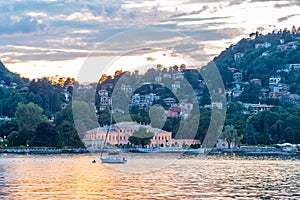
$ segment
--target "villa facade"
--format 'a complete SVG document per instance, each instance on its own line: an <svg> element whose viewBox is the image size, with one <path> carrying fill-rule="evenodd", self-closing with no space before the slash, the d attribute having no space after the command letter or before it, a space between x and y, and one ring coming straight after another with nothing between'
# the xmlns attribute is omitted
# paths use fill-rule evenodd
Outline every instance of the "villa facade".
<svg viewBox="0 0 300 200"><path fill-rule="evenodd" d="M147 131L150 131L154 133L154 137L151 141L150 147L166 147L172 144L172 133L157 128L153 128L150 126L146 125L142 125L135 122L119 122L121 123L114 124L109 131L106 142L106 144L115 145L124 145L129 144L128 140L131 135L141 127L143 127L147 129ZM103 126L105 127L100 127L90 130L86 132L83 140L86 146L86 147L101 148L101 147L104 143L105 138L108 128L107 126Z"/></svg>
<svg viewBox="0 0 300 200"><path fill-rule="evenodd" d="M134 122L121 122L113 125L110 129L106 140L106 144L113 145L125 145L129 144L129 137L136 131L141 127L145 128L149 131L153 132L154 136L149 146L147 147L180 147L178 148L189 146L192 144L201 144L200 140L194 139L184 139L172 138L172 133L158 128L153 128L149 125L142 125L138 123ZM87 148L100 149L103 147L104 142L108 127L104 126L105 127L100 127L87 131L84 136L83 141Z"/></svg>

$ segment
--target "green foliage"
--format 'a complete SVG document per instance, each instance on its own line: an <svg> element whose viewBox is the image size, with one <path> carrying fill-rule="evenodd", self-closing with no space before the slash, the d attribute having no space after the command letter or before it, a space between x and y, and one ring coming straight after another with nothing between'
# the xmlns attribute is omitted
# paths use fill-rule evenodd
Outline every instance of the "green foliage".
<svg viewBox="0 0 300 200"><path fill-rule="evenodd" d="M254 103L256 104L260 102L260 98L259 100L260 94L260 90L261 88L256 86L252 84L247 87L246 87L242 93L239 97L240 101L246 103Z"/></svg>
<svg viewBox="0 0 300 200"><path fill-rule="evenodd" d="M162 106L154 105L156 106L152 106L149 111L150 121L151 119L151 126L154 128L160 128L160 129L164 126L166 118L167 118L165 112L164 108Z"/></svg>
<svg viewBox="0 0 300 200"><path fill-rule="evenodd" d="M149 131L148 132L146 128L141 127L139 130L133 132L133 133L128 139L131 144L139 146L140 144L143 148L144 147L150 144L153 137L154 137L154 133Z"/></svg>
<svg viewBox="0 0 300 200"><path fill-rule="evenodd" d="M31 103L26 104L20 103L18 104L17 109L15 115L17 122L18 120L18 125L19 131L23 130L24 129L32 131L34 131L38 123L48 120L47 119L42 113L43 113L43 109L37 105L31 102Z"/></svg>
<svg viewBox="0 0 300 200"><path fill-rule="evenodd" d="M58 126L64 122L64 121L68 121L69 122L74 123L72 109L72 104L68 104L65 108L60 111L56 113L54 123Z"/></svg>
<svg viewBox="0 0 300 200"><path fill-rule="evenodd" d="M58 133L57 141L56 142L58 147L62 148L67 146L68 147L82 147L84 146L78 134L76 129L72 123L68 121L64 121L62 124L57 127Z"/></svg>
<svg viewBox="0 0 300 200"><path fill-rule="evenodd" d="M8 136L7 138L10 146L18 146L20 144L18 140L18 132L16 131L12 131Z"/></svg>
<svg viewBox="0 0 300 200"><path fill-rule="evenodd" d="M72 110L74 122L79 134L80 138L82 138L84 133L89 130L94 128L98 127L98 123L96 117L95 112L93 107L91 107L92 105L82 101L77 101L73 100L72 105Z"/></svg>
<svg viewBox="0 0 300 200"><path fill-rule="evenodd" d="M55 128L51 123L47 122L41 122L37 125L36 129L33 134L32 143L31 145L34 146L42 146L53 147L57 146L57 142L56 144L57 138L57 133Z"/></svg>
<svg viewBox="0 0 300 200"><path fill-rule="evenodd" d="M22 130L18 133L18 140L19 144L17 145L21 145L26 146L28 144L28 140L29 142L32 138L33 134L33 132L29 130L24 129Z"/></svg>
<svg viewBox="0 0 300 200"><path fill-rule="evenodd" d="M247 119L247 124L244 130L244 139L245 137L244 143L249 144L272 144L288 142L293 143L300 143L300 134L299 129L300 131L299 119L300 121L299 112L299 108L294 108L284 109L279 107L275 107L268 111L263 111L255 115L251 116Z"/></svg>
<svg viewBox="0 0 300 200"><path fill-rule="evenodd" d="M229 149L231 146L231 144L239 145L240 141L241 141L242 137L238 136L237 131L234 127L235 126L229 125L224 127L224 131L222 132L221 137L222 138L227 141Z"/></svg>
<svg viewBox="0 0 300 200"><path fill-rule="evenodd" d="M0 60L0 80L3 80L4 84L8 86L12 84L10 83L15 83L19 85L19 86L23 86L27 84L28 80L21 78L20 77L18 74L15 74L6 69L6 68L2 62Z"/></svg>
<svg viewBox="0 0 300 200"><path fill-rule="evenodd" d="M11 132L16 131L18 131L18 122L14 119L8 121L7 120L1 121L0 122L0 137L8 136Z"/></svg>
<svg viewBox="0 0 300 200"><path fill-rule="evenodd" d="M63 98L62 94L63 90L60 87L52 85L50 81L45 78L41 79L39 79L35 81L31 81L29 85L29 94L30 92L28 99L32 100L32 102L35 102L45 110L45 112L54 113L60 110L62 108L60 107L63 102Z"/></svg>

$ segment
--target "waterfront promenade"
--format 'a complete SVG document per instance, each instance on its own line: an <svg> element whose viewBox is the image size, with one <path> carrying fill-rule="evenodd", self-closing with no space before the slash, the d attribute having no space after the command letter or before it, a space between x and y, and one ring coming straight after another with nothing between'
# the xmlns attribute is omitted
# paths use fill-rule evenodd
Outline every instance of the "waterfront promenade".
<svg viewBox="0 0 300 200"><path fill-rule="evenodd" d="M208 155L240 155L244 156L259 155L281 156L288 155L286 156L295 155L299 155L300 157L300 151L295 151L291 152L283 151L282 149L273 147L242 147L244 148L240 148L222 149L213 148L209 151ZM93 153L83 148L76 148L64 149L52 148L48 147L50 148L6 148L0 149L0 153L16 153L23 154L21 153L36 154L61 154L70 153L74 154L79 153L77 154L88 153ZM169 150L171 151L160 151L156 153L187 153L189 152L184 152L184 150L180 151L173 151ZM132 151L132 149L120 149L120 151L129 153L130 152L139 153L136 151ZM207 153L207 151L204 152Z"/></svg>

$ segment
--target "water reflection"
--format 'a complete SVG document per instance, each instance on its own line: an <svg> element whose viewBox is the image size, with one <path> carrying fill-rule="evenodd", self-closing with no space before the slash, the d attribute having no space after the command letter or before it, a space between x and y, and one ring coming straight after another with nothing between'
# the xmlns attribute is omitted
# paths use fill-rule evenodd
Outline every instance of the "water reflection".
<svg viewBox="0 0 300 200"><path fill-rule="evenodd" d="M23 155L0 155L0 199L96 199L231 199L235 198L240 199L266 199L270 198L281 199L285 199L290 198L295 199L300 198L300 185L299 180L300 172L300 160L295 160L240 158L235 159L218 157L204 157L190 156L184 157L174 162L168 166L158 171L146 173L123 173L99 163L93 164L91 161L95 158L85 155L57 155L45 156L31 155L27 156ZM150 161L158 163L163 162L167 158L161 157L145 158L137 156L136 160L132 159L135 163L146 164L144 167L151 167Z"/></svg>

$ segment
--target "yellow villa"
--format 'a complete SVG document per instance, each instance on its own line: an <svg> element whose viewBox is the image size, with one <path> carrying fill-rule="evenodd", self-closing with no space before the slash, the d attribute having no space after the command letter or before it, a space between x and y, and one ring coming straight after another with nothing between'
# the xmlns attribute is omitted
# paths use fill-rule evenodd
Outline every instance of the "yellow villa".
<svg viewBox="0 0 300 200"><path fill-rule="evenodd" d="M119 122L121 123L113 124L108 134L106 143L112 145L121 145L128 144L128 139L132 134L133 132L138 130L141 127L143 127L150 131L154 133L154 136L151 142L150 147L166 147L172 144L172 133L156 128L152 128L151 126L147 125L142 125L135 122ZM101 148L104 143L105 137L108 129L107 125L103 127L99 127L88 131L85 134L83 141L84 142L86 147L91 148Z"/></svg>

